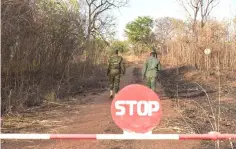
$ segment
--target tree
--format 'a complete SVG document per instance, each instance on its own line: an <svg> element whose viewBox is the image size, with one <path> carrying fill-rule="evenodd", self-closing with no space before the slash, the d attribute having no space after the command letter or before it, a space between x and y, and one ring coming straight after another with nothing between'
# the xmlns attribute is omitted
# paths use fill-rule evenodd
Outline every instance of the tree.
<svg viewBox="0 0 236 149"><path fill-rule="evenodd" d="M197 20L199 13L200 13L201 24L201 28L203 28L213 9L215 7L219 4L220 0L177 0L186 11L193 20L193 31L195 32Z"/></svg>
<svg viewBox="0 0 236 149"><path fill-rule="evenodd" d="M189 15L192 20L193 18L192 29L193 35L192 33L194 43L195 45L194 44L195 49L194 50L195 60L195 64L196 68L198 68L197 59L197 50L201 49L203 48L200 42L200 45L199 43L199 38L203 38L201 37L199 37L198 28L198 24L199 24L197 19L200 19L200 32L203 32L203 29L209 18L211 11L212 13L213 8L217 6L219 4L220 0L177 0L186 11ZM198 17L199 15L200 12L200 18Z"/></svg>
<svg viewBox="0 0 236 149"><path fill-rule="evenodd" d="M236 16L233 20L233 38L236 44Z"/></svg>
<svg viewBox="0 0 236 149"><path fill-rule="evenodd" d="M192 28L193 32L195 33L196 26L198 14L199 14L200 6L200 1L202 0L177 0L185 10L188 13L189 17L193 19Z"/></svg>
<svg viewBox="0 0 236 149"><path fill-rule="evenodd" d="M200 0L201 8L200 6L201 10L201 27L202 29L205 25L209 17L211 12L212 12L213 8L217 6L220 2L220 0Z"/></svg>
<svg viewBox="0 0 236 149"><path fill-rule="evenodd" d="M99 64L106 62L104 60L107 56L106 46L104 41L97 38L89 39L89 45L86 38L88 25L86 21L87 17L81 12L83 8L81 3L78 3L78 0L68 0L64 1L52 0L42 0L38 1L34 0L3 0L2 5L2 12L1 16L2 20L2 63L2 112L9 112L13 109L23 105L31 106L40 104L45 98L46 100L48 94L53 95L52 100L58 98L62 98L74 92L73 89L78 90L80 85L77 81L78 75L80 79L86 75L88 77L94 74L98 71L103 71ZM107 15L100 13L103 17L103 22ZM87 54L89 59L85 58L84 54ZM74 80L72 84L71 80Z"/></svg>
<svg viewBox="0 0 236 149"><path fill-rule="evenodd" d="M91 36L96 37L100 37L105 40L106 37L103 36L107 35L113 35L114 33L113 27L115 26L114 20L115 20L114 16L110 15L113 13L109 13L111 10L116 8L118 9L127 5L128 1L129 0L85 0L86 6L86 11L87 11L85 15L87 19L86 21L88 25L87 26L87 32L86 39L89 41L91 37Z"/></svg>
<svg viewBox="0 0 236 149"><path fill-rule="evenodd" d="M184 27L184 24L182 20L179 20L174 18L164 17L165 18L160 18L155 20L155 37L158 43L163 44L168 40L175 37L177 33L178 32L182 32ZM179 30L181 31L178 31Z"/></svg>
<svg viewBox="0 0 236 149"><path fill-rule="evenodd" d="M118 48L119 50L119 52L124 53L122 52L127 52L128 50L128 42L126 41L122 41L116 40L118 41L114 41L112 44L112 48Z"/></svg>
<svg viewBox="0 0 236 149"><path fill-rule="evenodd" d="M134 43L139 42L143 43L148 44L150 41L153 25L153 19L147 16L143 16L145 17L139 17L133 21L127 24L126 27L125 32L127 35L129 40Z"/></svg>

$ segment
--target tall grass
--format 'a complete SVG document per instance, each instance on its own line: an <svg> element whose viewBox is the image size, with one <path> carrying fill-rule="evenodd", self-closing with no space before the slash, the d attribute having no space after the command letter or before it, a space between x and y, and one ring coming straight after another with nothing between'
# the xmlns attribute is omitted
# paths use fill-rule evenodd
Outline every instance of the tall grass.
<svg viewBox="0 0 236 149"><path fill-rule="evenodd" d="M178 34L166 42L159 50L161 54L161 59L163 63L175 65L191 65L195 66L198 70L207 70L208 67L211 70L219 66L221 70L227 69L232 70L236 69L236 47L235 49L236 41L236 33L228 31L231 26L227 25L225 22L213 21L209 21L203 29L201 28L198 29L198 34L197 40L190 35L192 34L189 30L186 34L183 29L182 34ZM212 51L208 58L205 56L204 51L207 47Z"/></svg>
<svg viewBox="0 0 236 149"><path fill-rule="evenodd" d="M103 72L102 67L104 65L106 58L106 49L107 45L101 40L97 39L85 40L85 32L86 24L82 15L77 7L72 7L68 4L65 4L61 1L60 3L52 0L32 1L34 0L3 0L1 9L2 27L1 47L2 55L2 75L1 77L2 87L1 91L2 95L2 113L7 112L11 112L16 109L26 106L38 105L50 95L56 95L54 96L49 96L54 99L63 97L62 93L66 93L77 92L71 90L78 90L83 87L78 82L100 72Z"/></svg>

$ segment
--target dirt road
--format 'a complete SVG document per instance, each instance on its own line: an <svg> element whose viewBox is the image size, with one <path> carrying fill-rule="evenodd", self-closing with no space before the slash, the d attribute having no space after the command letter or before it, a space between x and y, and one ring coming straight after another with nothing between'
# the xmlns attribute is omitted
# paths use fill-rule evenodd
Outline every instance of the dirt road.
<svg viewBox="0 0 236 149"><path fill-rule="evenodd" d="M110 134L114 133L119 134L123 132L114 124L110 114L110 107L111 101L108 97L108 92L104 92L102 93L90 93L84 96L79 96L74 99L73 104L70 104L45 110L38 110L34 117L35 122L28 126L28 128L17 130L14 132L27 133L72 133L99 134L103 133ZM198 148L199 142L197 141L111 141L107 140L103 141L79 140L44 140L40 141L24 140L16 140L14 141L7 141L2 144L2 149L140 149L150 149L154 148L169 149L185 149ZM158 91L161 97L163 109L163 118L159 126L153 130L153 133L186 133L187 130L177 123L182 121L181 116L174 108L175 106L172 101L165 96L164 92L158 84ZM142 83L140 79L138 66L132 66L128 68L126 75L122 77L121 83L121 87L134 83ZM38 128L40 124L42 127ZM174 125L173 122L177 122Z"/></svg>

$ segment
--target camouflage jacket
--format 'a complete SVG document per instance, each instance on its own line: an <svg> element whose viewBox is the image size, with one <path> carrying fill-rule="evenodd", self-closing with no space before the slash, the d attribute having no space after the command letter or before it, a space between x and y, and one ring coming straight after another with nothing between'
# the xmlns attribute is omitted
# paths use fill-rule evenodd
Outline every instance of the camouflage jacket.
<svg viewBox="0 0 236 149"><path fill-rule="evenodd" d="M108 63L107 75L117 75L123 73L121 74L125 74L125 67L124 62L122 57L117 55L112 55L109 60Z"/></svg>
<svg viewBox="0 0 236 149"><path fill-rule="evenodd" d="M143 77L156 77L159 70L160 72L161 68L160 62L157 58L153 57L149 57L144 64L142 73Z"/></svg>

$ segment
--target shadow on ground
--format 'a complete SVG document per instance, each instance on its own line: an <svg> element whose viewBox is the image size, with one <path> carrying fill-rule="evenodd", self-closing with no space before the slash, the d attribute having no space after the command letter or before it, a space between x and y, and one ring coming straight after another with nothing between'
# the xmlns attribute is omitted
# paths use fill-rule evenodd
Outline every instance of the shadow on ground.
<svg viewBox="0 0 236 149"><path fill-rule="evenodd" d="M184 77L184 74L188 72L195 71L195 70L193 67L189 66L180 66L182 67L171 68L165 69L160 72L158 79L158 81L160 84L165 93L165 95L169 97L170 98L180 98L178 99L185 98L193 98L191 99L198 97L207 95L205 94L207 93L213 93L217 91L215 91L210 89L209 87L205 86L200 86L198 83L186 80ZM206 89L207 87L207 91Z"/></svg>

